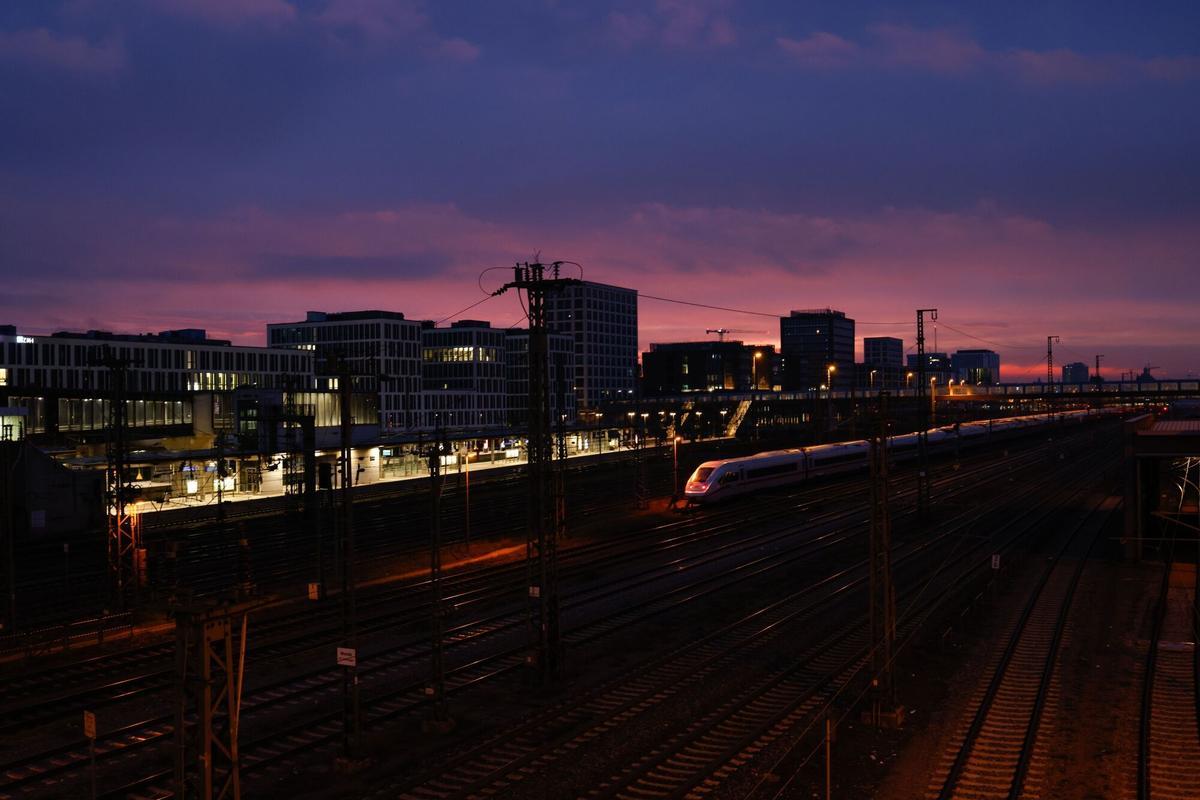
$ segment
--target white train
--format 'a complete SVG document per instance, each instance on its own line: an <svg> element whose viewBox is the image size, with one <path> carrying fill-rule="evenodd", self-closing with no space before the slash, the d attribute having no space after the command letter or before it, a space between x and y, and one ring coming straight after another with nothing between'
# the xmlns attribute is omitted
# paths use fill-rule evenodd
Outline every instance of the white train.
<svg viewBox="0 0 1200 800"><path fill-rule="evenodd" d="M701 463L685 484L684 495L687 504L708 504L770 487L802 482L811 477L863 469L867 467L870 445L865 439L803 448L763 452L752 456ZM927 436L930 449L934 451L953 445L956 437L960 447L977 443L988 436L1022 429L1081 422L1096 412L1078 410L1052 414L1033 415L972 422L930 429ZM917 456L918 433L911 433L888 438L892 461Z"/></svg>

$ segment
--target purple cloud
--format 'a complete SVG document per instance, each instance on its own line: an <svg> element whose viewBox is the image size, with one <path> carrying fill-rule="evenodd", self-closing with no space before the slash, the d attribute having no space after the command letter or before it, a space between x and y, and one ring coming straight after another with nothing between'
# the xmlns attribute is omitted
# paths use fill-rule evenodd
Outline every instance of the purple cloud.
<svg viewBox="0 0 1200 800"><path fill-rule="evenodd" d="M52 32L44 28L10 32L0 31L0 58L80 74L110 75L121 71L126 63L125 51L120 38L109 38L95 44L82 37Z"/></svg>

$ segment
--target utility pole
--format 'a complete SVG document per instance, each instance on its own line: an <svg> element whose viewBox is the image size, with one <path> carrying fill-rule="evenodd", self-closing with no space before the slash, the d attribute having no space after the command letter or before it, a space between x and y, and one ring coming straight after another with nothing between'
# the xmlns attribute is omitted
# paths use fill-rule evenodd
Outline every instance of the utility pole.
<svg viewBox="0 0 1200 800"><path fill-rule="evenodd" d="M348 359L334 358L334 371L337 375L340 400L341 452L339 461L341 488L340 524L341 544L341 611L342 645L338 651L338 662L343 668L343 764L349 769L358 755L361 732L361 713L359 683L357 672L357 633L354 524L353 518L352 469L352 400L353 372Z"/></svg>
<svg viewBox="0 0 1200 800"><path fill-rule="evenodd" d="M930 502L930 487L928 453L928 442L929 412L925 404L926 378L925 337L924 328L926 312L930 315L930 321L937 321L937 309L916 309L917 333L917 365L918 369L917 388L917 403L919 411L918 450L918 475L917 508L918 517L923 518L928 517Z"/></svg>
<svg viewBox="0 0 1200 800"><path fill-rule="evenodd" d="M896 705L892 663L896 633L896 611L891 559L891 525L888 477L889 466L888 443L887 392L881 392L879 397L877 433L870 440L870 537L869 551L870 571L870 615L872 674L872 704L870 714L870 723L880 727L885 717L894 718Z"/></svg>
<svg viewBox="0 0 1200 800"><path fill-rule="evenodd" d="M107 435L106 440L106 488L105 493L108 539L108 562L111 596L114 607L124 610L130 605L131 596L141 584L143 577L144 553L140 536L140 520L136 514L127 511L135 496L134 488L127 479L128 461L126 387L129 369L139 364L135 360L118 355L109 345L102 345L93 353L90 363L107 369L110 383Z"/></svg>
<svg viewBox="0 0 1200 800"><path fill-rule="evenodd" d="M1048 387L1054 386L1053 357L1053 343L1057 342L1061 342L1061 337L1056 336L1047 336L1047 383Z"/></svg>
<svg viewBox="0 0 1200 800"><path fill-rule="evenodd" d="M561 262L547 264L526 262L514 265L513 280L497 290L496 294L512 289L526 292L529 328L528 513L526 556L531 650L526 660L532 679L544 685L557 681L562 676L562 653L557 566L557 540L562 532L561 510L558 501L560 483L554 474L553 445L550 426L548 332L546 313L546 297L580 281L559 277Z"/></svg>
<svg viewBox="0 0 1200 800"><path fill-rule="evenodd" d="M640 403L637 407L639 411L634 414L631 432L633 437L634 455L634 477L635 483L634 488L635 504L638 509L645 509L648 504L648 495L645 476L645 455L643 450L647 433L646 416L640 413ZM637 425L640 418L643 427L639 437Z"/></svg>
<svg viewBox="0 0 1200 800"><path fill-rule="evenodd" d="M16 466L21 457L20 442L14 436L11 426L5 426L0 432L0 539L3 543L5 589L5 613L0 630L5 633L15 633L17 626L17 613L15 547L16 530L15 513L17 492L15 476Z"/></svg>
<svg viewBox="0 0 1200 800"><path fill-rule="evenodd" d="M431 703L429 714L424 724L426 732L448 733L455 725L449 714L445 699L444 646L444 619L441 554L441 499L444 480L442 460L444 454L450 452L441 423L439 414L434 440L426 452L430 478L431 514L430 582L432 597L432 617L431 684L426 691Z"/></svg>
<svg viewBox="0 0 1200 800"><path fill-rule="evenodd" d="M1095 367L1094 382L1098 384L1102 383L1103 381L1100 370L1100 361L1104 354L1095 354Z"/></svg>

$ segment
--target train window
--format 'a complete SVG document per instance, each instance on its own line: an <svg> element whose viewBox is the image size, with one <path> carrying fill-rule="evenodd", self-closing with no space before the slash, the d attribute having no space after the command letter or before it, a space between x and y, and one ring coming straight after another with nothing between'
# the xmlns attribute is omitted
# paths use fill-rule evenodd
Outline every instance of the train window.
<svg viewBox="0 0 1200 800"><path fill-rule="evenodd" d="M723 484L731 483L737 481L740 477L738 473L734 472L730 472L723 475L720 480L720 483Z"/></svg>
<svg viewBox="0 0 1200 800"><path fill-rule="evenodd" d="M756 479L796 472L799 466L797 462L789 462L787 463L747 470L746 475L747 479Z"/></svg>
<svg viewBox="0 0 1200 800"><path fill-rule="evenodd" d="M695 480L699 482L705 482L714 470L714 468L708 467L700 467L696 473Z"/></svg>

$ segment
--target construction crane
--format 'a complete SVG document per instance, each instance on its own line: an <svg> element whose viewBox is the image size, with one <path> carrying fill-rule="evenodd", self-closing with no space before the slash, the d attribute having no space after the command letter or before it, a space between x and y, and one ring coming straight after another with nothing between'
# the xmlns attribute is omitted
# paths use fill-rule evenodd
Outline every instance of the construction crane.
<svg viewBox="0 0 1200 800"><path fill-rule="evenodd" d="M726 334L735 333L741 333L760 334L764 333L763 331L734 329L718 328L716 329L706 329L706 334L718 334L718 342L724 342Z"/></svg>

